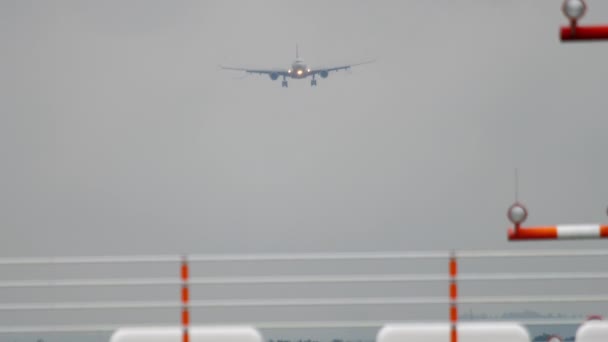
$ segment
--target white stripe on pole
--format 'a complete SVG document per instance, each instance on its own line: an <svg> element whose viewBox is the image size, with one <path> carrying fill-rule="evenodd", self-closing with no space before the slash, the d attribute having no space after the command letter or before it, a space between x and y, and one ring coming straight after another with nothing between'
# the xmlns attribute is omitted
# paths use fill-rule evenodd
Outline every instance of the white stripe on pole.
<svg viewBox="0 0 608 342"><path fill-rule="evenodd" d="M557 231L558 239L579 239L600 238L600 224L591 224L589 225L557 225Z"/></svg>

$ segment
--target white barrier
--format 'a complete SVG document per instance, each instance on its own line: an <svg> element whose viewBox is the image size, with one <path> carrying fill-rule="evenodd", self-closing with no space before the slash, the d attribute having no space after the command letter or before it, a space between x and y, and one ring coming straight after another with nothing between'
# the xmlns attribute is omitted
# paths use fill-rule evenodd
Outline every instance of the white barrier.
<svg viewBox="0 0 608 342"><path fill-rule="evenodd" d="M158 309L175 312L175 308L182 308L181 315L165 321L141 322L139 328L173 326L182 321L181 337L188 342L190 332L186 328L190 322L188 309L201 307L205 309L259 307L275 308L286 307L352 306L357 310L371 306L404 305L445 305L449 310L451 322L458 318L457 305L498 304L571 303L589 302L593 303L608 302L608 293L585 295L501 295L497 293L480 296L458 296L458 289L463 282L498 281L518 281L585 280L608 279L608 272L598 271L579 272L467 273L453 272L455 260L487 259L570 258L608 257L608 250L479 250L400 252L364 252L342 253L283 254L163 255L42 257L26 258L0 258L0 268L4 277L0 282L0 295L4 289L35 290L42 288L74 288L79 287L91 289L91 296L82 301L66 298L61 301L44 300L32 302L13 302L0 304L0 314L9 315L18 311L28 311L40 315L39 311L82 311L82 321L87 321L93 310L109 312L113 311ZM416 296L381 297L369 296L345 297L324 297L252 298L235 293L227 299L201 298L190 298L190 293L185 285L233 285L300 284L408 283L412 282L445 282L450 288L449 294L430 297ZM340 261L357 261L426 260L450 260L450 272L446 273L442 266L441 273L334 274L252 275L225 275L201 274L197 277L184 276L183 262L216 263L230 262L256 263ZM274 320L270 314L268 321L257 322L247 318L230 324L268 329L368 327L378 327L395 324L419 324L417 320L395 321L394 317L388 321L379 321L373 317L369 320L347 320L339 318L334 321L294 320ZM126 322L103 322L94 324L78 323L49 324L45 323L27 325L30 319L24 318L11 325L0 326L0 334L16 333L69 332L111 332L124 327ZM98 277L94 270L96 264L137 264L142 263L171 263L182 269L181 278L175 275L155 278L145 277ZM118 300L98 299L96 287L125 287L148 286L164 290L168 285L175 286L175 298L171 300L138 300ZM52 266L53 269L71 265L90 265L93 277L34 279L13 279L5 275L4 266L10 266L9 270L29 267ZM584 319L580 318L563 319L517 320L522 325L578 325ZM219 325L224 323L213 319L199 324ZM178 290L181 284L181 296L177 296ZM119 333L115 338L123 338ZM243 287L233 287L237 290Z"/></svg>
<svg viewBox="0 0 608 342"><path fill-rule="evenodd" d="M458 323L458 341L463 342L527 342L531 341L528 331L520 324L496 322L498 323ZM376 342L445 342L450 341L450 325L447 323L421 323L417 324L397 324L384 326L379 332L377 336Z"/></svg>
<svg viewBox="0 0 608 342"><path fill-rule="evenodd" d="M576 338L575 340L578 342L604 342L608 341L608 321L588 321L582 325L577 329Z"/></svg>
<svg viewBox="0 0 608 342"><path fill-rule="evenodd" d="M192 326L189 330L189 342L263 342L263 339L258 330L252 327L234 326L200 327ZM149 328L122 328L117 330L111 337L110 342L182 342L183 336L183 331L181 327L151 327Z"/></svg>

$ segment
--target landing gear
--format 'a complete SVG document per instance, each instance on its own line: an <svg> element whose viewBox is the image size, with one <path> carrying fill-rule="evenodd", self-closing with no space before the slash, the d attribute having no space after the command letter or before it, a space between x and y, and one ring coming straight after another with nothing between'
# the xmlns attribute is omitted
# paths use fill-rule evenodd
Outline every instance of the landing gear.
<svg viewBox="0 0 608 342"><path fill-rule="evenodd" d="M317 82L315 78L315 74L313 74L312 77L311 83L311 87L313 87L317 86Z"/></svg>
<svg viewBox="0 0 608 342"><path fill-rule="evenodd" d="M288 83L284 75L282 83L282 87L288 87Z"/></svg>

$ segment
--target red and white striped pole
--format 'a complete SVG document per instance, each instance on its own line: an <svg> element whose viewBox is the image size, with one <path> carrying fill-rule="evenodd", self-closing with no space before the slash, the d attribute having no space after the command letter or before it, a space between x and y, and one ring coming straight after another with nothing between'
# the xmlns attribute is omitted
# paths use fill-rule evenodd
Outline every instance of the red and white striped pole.
<svg viewBox="0 0 608 342"><path fill-rule="evenodd" d="M508 230L508 238L510 241L525 240L557 240L580 239L597 239L608 238L608 225L592 224L566 225L531 227L521 227L521 224L526 220L528 213L526 208L520 203L516 202L508 210L507 216L514 226Z"/></svg>
<svg viewBox="0 0 608 342"><path fill-rule="evenodd" d="M181 319L183 334L182 342L189 342L189 323L190 319L189 314L189 306L188 308L190 294L189 293L189 287L188 283L189 277L189 267L187 257L183 256L181 264L181 279L182 283L181 290L181 300L182 304Z"/></svg>
<svg viewBox="0 0 608 342"><path fill-rule="evenodd" d="M596 25L582 26L578 25L578 20L582 18L587 10L587 6L585 0L565 0L562 7L563 12L570 22L570 26L564 26L560 28L560 39L563 41L597 40L608 40L608 25Z"/></svg>
<svg viewBox="0 0 608 342"><path fill-rule="evenodd" d="M556 240L579 239L595 239L608 238L608 225L601 225L595 224L593 225L560 225L552 226L530 227L521 227L518 229L509 229L509 240Z"/></svg>
<svg viewBox="0 0 608 342"><path fill-rule="evenodd" d="M449 285L450 305L449 311L450 317L450 342L458 342L457 321L458 323L458 309L457 302L458 296L457 275L458 271L457 266L457 260L456 255L453 250L450 255L449 266L449 277L450 281Z"/></svg>

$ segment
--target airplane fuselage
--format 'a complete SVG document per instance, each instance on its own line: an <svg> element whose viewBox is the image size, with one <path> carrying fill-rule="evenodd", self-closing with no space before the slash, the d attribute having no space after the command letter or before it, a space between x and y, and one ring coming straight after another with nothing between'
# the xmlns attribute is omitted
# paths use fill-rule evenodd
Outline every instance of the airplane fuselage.
<svg viewBox="0 0 608 342"><path fill-rule="evenodd" d="M302 60L298 59L296 59L288 70L288 73L291 78L297 78L295 79L305 78L310 75L311 71L311 70Z"/></svg>

